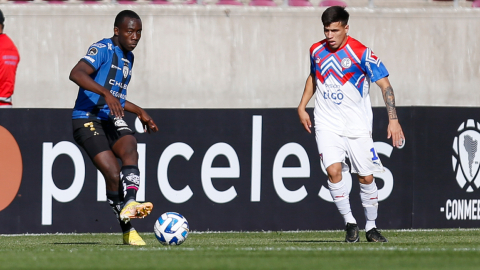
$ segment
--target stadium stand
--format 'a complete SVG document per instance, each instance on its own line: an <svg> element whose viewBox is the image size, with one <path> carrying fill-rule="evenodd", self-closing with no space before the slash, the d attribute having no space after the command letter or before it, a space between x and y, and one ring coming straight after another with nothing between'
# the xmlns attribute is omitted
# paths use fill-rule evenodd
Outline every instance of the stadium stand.
<svg viewBox="0 0 480 270"><path fill-rule="evenodd" d="M203 5L227 5L244 6L242 5L272 7L281 6L304 7L318 6L323 7L336 5L352 7L387 8L408 8L451 7L464 7L468 8L475 7L479 7L478 0L199 0L113 0L0 0L0 3L29 4L47 3L54 4L71 4L75 3L94 4L154 4L162 5L169 4L183 4L194 5L199 3Z"/></svg>
<svg viewBox="0 0 480 270"><path fill-rule="evenodd" d="M250 1L249 5L252 6L277 6L277 4L271 0L253 0L251 1Z"/></svg>
<svg viewBox="0 0 480 270"><path fill-rule="evenodd" d="M288 3L289 6L299 7L312 6L312 4L307 0L289 0Z"/></svg>
<svg viewBox="0 0 480 270"><path fill-rule="evenodd" d="M235 0L220 0L215 4L218 5L228 5L241 6L244 4L240 2Z"/></svg>
<svg viewBox="0 0 480 270"><path fill-rule="evenodd" d="M319 6L327 7L332 6L342 6L346 7L347 5L348 4L340 0L324 0L319 3Z"/></svg>

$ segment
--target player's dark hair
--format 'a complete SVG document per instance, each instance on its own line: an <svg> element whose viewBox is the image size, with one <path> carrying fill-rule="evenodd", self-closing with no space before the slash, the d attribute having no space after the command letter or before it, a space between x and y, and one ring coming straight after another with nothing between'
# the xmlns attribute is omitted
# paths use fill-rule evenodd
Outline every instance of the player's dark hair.
<svg viewBox="0 0 480 270"><path fill-rule="evenodd" d="M4 23L5 18L1 10L0 11L0 25L3 25Z"/></svg>
<svg viewBox="0 0 480 270"><path fill-rule="evenodd" d="M348 24L349 17L349 13L345 10L345 7L337 6L331 6L324 11L321 18L324 26L328 26L332 23L336 22L340 22L342 26L344 26Z"/></svg>
<svg viewBox="0 0 480 270"><path fill-rule="evenodd" d="M139 15L133 11L131 10L124 10L117 14L117 15L115 19L114 26L116 27L120 27L120 26L123 22L125 18L127 18L140 19Z"/></svg>

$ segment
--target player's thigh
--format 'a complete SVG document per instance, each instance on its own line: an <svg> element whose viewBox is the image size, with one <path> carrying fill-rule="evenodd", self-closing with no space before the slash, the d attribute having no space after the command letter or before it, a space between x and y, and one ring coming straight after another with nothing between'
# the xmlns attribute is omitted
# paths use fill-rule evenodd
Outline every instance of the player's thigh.
<svg viewBox="0 0 480 270"><path fill-rule="evenodd" d="M101 123L99 120L83 119L75 119L72 121L73 129L73 135L75 140L87 153L92 160L92 162L94 158L98 153L111 150L110 147L109 142L106 136Z"/></svg>
<svg viewBox="0 0 480 270"><path fill-rule="evenodd" d="M346 146L344 141L344 137L338 135L332 132L323 130L316 130L316 138L317 146L319 153L321 161L328 172L328 168L333 164L340 163L341 165L342 171L348 171L348 166L345 162L346 155L347 151Z"/></svg>
<svg viewBox="0 0 480 270"><path fill-rule="evenodd" d="M133 131L123 119L113 119L106 121L102 121L102 125L108 140L111 148L115 155L122 160L122 164L127 165L136 165L138 161L137 145L137 141L135 137Z"/></svg>
<svg viewBox="0 0 480 270"><path fill-rule="evenodd" d="M376 172L383 172L383 166L379 157L374 147L374 144L372 138L366 137L360 138L347 138L348 155L352 168L351 172L356 173L361 176L367 176L371 175Z"/></svg>
<svg viewBox="0 0 480 270"><path fill-rule="evenodd" d="M116 141L112 147L112 150L116 156L122 160L122 164L125 165L137 165L138 161L137 142L136 138L132 135L125 135L123 136L122 136L117 140Z"/></svg>

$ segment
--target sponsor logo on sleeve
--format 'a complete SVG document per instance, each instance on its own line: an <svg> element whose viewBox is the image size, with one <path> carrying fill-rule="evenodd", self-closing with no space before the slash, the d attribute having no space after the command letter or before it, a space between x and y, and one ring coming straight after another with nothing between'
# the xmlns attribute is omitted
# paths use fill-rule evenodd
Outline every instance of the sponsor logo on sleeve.
<svg viewBox="0 0 480 270"><path fill-rule="evenodd" d="M100 43L95 43L91 45L94 47L101 48L107 47L105 46L107 45Z"/></svg>
<svg viewBox="0 0 480 270"><path fill-rule="evenodd" d="M88 52L87 55L92 55L92 56L97 54L98 53L98 49L95 47L91 47Z"/></svg>
<svg viewBox="0 0 480 270"><path fill-rule="evenodd" d="M95 61L92 57L88 56L84 56L83 58L91 62L92 63L96 62Z"/></svg>

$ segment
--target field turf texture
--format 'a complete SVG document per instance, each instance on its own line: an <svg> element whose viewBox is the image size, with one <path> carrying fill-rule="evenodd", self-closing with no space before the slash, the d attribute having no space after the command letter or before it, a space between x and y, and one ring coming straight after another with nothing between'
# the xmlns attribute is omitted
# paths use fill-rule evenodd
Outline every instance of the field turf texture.
<svg viewBox="0 0 480 270"><path fill-rule="evenodd" d="M389 243L368 243L365 239L365 232L360 233L361 243L344 243L344 231L242 232L191 232L186 242L179 246L162 246L151 233L140 233L148 245L140 247L122 245L122 234L46 234L0 235L0 269L132 269L277 269L450 269L480 269L480 229L446 229L442 230L385 230L381 232L388 238Z"/></svg>

